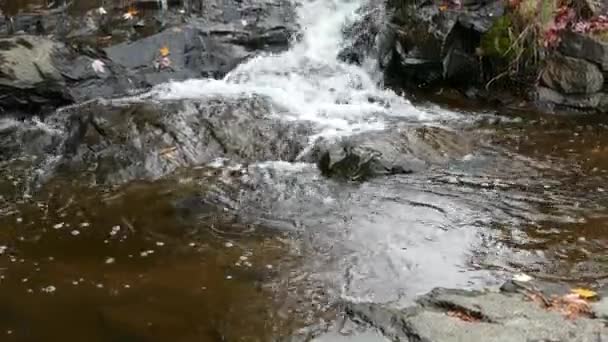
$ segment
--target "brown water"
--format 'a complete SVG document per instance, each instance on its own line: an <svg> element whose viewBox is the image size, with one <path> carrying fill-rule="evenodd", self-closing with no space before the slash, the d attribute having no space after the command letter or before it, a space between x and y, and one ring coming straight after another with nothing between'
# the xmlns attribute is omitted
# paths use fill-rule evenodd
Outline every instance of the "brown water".
<svg viewBox="0 0 608 342"><path fill-rule="evenodd" d="M326 253L316 240L312 249L301 249L306 242L303 235L218 219L218 215L196 216L197 209L176 205L180 199L200 195L204 188L183 173L158 182L139 182L116 188L90 188L80 186L69 177L55 178L41 189L30 191L19 167L12 165L3 175L0 185L4 202L0 222L0 276L0 328L6 341L88 340L92 341L264 341L289 336L304 326L317 326L324 318L331 322L334 318L331 296L324 295L326 285L307 281L308 272L324 273L323 267L311 263L306 254L323 257ZM510 273L524 271L535 277L570 286L603 287L608 279L608 198L604 195L608 165L608 130L603 117L566 118L525 114L517 122L478 124L465 132L482 144L501 147L502 153L556 167L538 169L542 188L518 184L518 194L540 199L534 219L519 220L524 224L495 223L495 230L483 229L495 236L485 253L490 255L499 250L509 252L490 258L472 259L478 268ZM392 221L383 217L394 203L385 202L379 212L357 213L364 218L352 222L375 222L376 228L391 227ZM440 186L453 204L465 201L478 184L457 185L456 191ZM433 258L438 251L431 249L415 249L415 258ZM455 237L442 247L448 256L450 249L465 248ZM390 282L383 285L363 282L374 288L397 291ZM504 163L502 172L521 172L516 164ZM438 263L436 272L451 272L454 265ZM380 270L383 264L370 255L369 265ZM424 219L425 211L409 213ZM350 238L364 240L355 233ZM428 276L429 284L438 280ZM404 198L416 196L403 193Z"/></svg>
<svg viewBox="0 0 608 342"><path fill-rule="evenodd" d="M272 280L279 274L288 273L298 262L284 236L257 231L247 234L230 232L228 227L211 227L195 223L179 213L170 204L177 194L185 194L174 184L134 184L119 190L102 190L75 188L65 181L56 181L35 197L19 200L12 213L4 213L0 219L0 237L3 253L0 257L0 289L2 341L225 341L266 341L272 336L282 336L297 326L288 311L283 288L275 291ZM3 197L21 198L19 183L10 190L4 181Z"/></svg>

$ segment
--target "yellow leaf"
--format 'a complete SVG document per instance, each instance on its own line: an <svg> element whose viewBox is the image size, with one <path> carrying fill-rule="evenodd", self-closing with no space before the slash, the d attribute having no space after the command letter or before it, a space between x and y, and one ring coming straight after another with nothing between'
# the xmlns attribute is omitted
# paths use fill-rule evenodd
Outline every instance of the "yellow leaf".
<svg viewBox="0 0 608 342"><path fill-rule="evenodd" d="M580 288L576 288L571 290L572 293L577 294L580 298L585 299L592 299L596 297L597 297L597 293L594 291L588 289Z"/></svg>
<svg viewBox="0 0 608 342"><path fill-rule="evenodd" d="M127 13L131 15L132 16L136 16L138 14L138 10L133 7L129 7L131 8L128 8Z"/></svg>
<svg viewBox="0 0 608 342"><path fill-rule="evenodd" d="M170 53L170 51L168 47L164 46L159 50L161 56L164 57L168 56Z"/></svg>
<svg viewBox="0 0 608 342"><path fill-rule="evenodd" d="M446 5L440 5L439 8L440 11L446 11L448 8L448 6Z"/></svg>

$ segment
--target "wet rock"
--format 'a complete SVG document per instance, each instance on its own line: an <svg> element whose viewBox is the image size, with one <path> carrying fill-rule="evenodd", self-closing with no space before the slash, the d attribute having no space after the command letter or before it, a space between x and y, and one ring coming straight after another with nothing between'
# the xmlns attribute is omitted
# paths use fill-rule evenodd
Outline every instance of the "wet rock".
<svg viewBox="0 0 608 342"><path fill-rule="evenodd" d="M47 103L55 105L69 102L70 98L65 89L65 81L54 63L54 57L67 49L63 44L44 38L33 36L20 36L9 38L0 39L0 107L4 109L15 107L22 107L35 108Z"/></svg>
<svg viewBox="0 0 608 342"><path fill-rule="evenodd" d="M569 320L559 313L546 310L520 294L441 289L441 287L420 298L417 306L403 310L396 310L374 304L352 304L347 310L350 316L375 327L386 336L394 340L439 342L462 341L472 342L479 341L489 342L500 341L595 341L608 337L608 330L602 321L588 318Z"/></svg>
<svg viewBox="0 0 608 342"><path fill-rule="evenodd" d="M64 145L59 171L78 170L88 174L95 183L116 184L135 179L157 179L181 167L205 164L220 158L228 158L243 163L272 160L293 161L306 144L308 129L305 125L291 125L270 119L266 115L276 110L265 98L257 97L249 98L218 98L201 101L187 101L165 102L161 104L145 103L112 106L107 104L96 103L74 108L68 126L68 138Z"/></svg>
<svg viewBox="0 0 608 342"><path fill-rule="evenodd" d="M358 9L361 17L357 20L345 27L343 31L347 44L340 52L338 58L346 62L360 65L364 62L366 58L376 61L381 68L387 68L390 61L395 37L394 30L391 29L387 20L386 8L382 3L375 1L371 1Z"/></svg>
<svg viewBox="0 0 608 342"><path fill-rule="evenodd" d="M330 177L361 181L377 176L396 174L404 174L421 171L433 165L440 165L456 158L461 158L469 152L471 145L467 140L459 137L457 133L431 127L415 128L403 125L389 131L364 133L343 138L336 141L330 140L319 140L315 146L303 159L307 161L316 163L323 174Z"/></svg>
<svg viewBox="0 0 608 342"><path fill-rule="evenodd" d="M592 110L601 109L600 103L601 104L605 96L603 93L585 94L563 94L550 88L539 86L536 90L536 99L542 103L547 103L563 107L567 107L584 110Z"/></svg>
<svg viewBox="0 0 608 342"><path fill-rule="evenodd" d="M559 54L556 54L548 59L541 76L543 83L553 89L566 94L590 94L598 92L603 88L604 82L604 78L600 70L596 65L581 59L563 56Z"/></svg>
<svg viewBox="0 0 608 342"><path fill-rule="evenodd" d="M561 43L558 50L564 55L577 58L584 59L590 62L598 64L603 71L608 71L608 43L600 41L587 35L574 32L566 32L562 37Z"/></svg>
<svg viewBox="0 0 608 342"><path fill-rule="evenodd" d="M84 55L60 42L51 39L38 36L23 35L9 38L0 39L0 88L2 92L0 96L0 106L5 112L17 109L28 111L32 115L53 107L98 97L107 97L119 94L124 94L130 89L139 87L140 83L129 78L128 72L112 67L108 61Z"/></svg>

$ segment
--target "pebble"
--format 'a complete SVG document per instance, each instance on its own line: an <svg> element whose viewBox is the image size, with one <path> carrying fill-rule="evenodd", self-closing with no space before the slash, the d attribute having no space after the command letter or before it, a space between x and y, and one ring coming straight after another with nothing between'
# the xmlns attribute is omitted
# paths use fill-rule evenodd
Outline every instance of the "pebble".
<svg viewBox="0 0 608 342"><path fill-rule="evenodd" d="M80 225L80 227L85 228L90 226L90 223L86 222L82 222Z"/></svg>
<svg viewBox="0 0 608 342"><path fill-rule="evenodd" d="M128 284L124 284L124 288L129 289L130 287L130 285Z"/></svg>
<svg viewBox="0 0 608 342"><path fill-rule="evenodd" d="M160 247L164 246L165 243L161 241L157 241L156 244L156 245Z"/></svg>
<svg viewBox="0 0 608 342"><path fill-rule="evenodd" d="M273 266L271 264L267 264L266 267L268 269L273 269Z"/></svg>
<svg viewBox="0 0 608 342"><path fill-rule="evenodd" d="M113 264L115 262L115 258L110 257L105 260L105 264Z"/></svg>
<svg viewBox="0 0 608 342"><path fill-rule="evenodd" d="M240 256L240 258L238 258L242 261L244 261L248 260L248 257L246 256Z"/></svg>
<svg viewBox="0 0 608 342"><path fill-rule="evenodd" d="M226 242L225 245L225 247L230 248L234 246L234 244L230 242Z"/></svg>
<svg viewBox="0 0 608 342"><path fill-rule="evenodd" d="M154 253L154 250L148 250L146 251L142 251L140 254L140 256L145 257Z"/></svg>
<svg viewBox="0 0 608 342"><path fill-rule="evenodd" d="M225 277L227 278L226 279L230 280L233 278L231 277L233 276L229 275Z"/></svg>
<svg viewBox="0 0 608 342"><path fill-rule="evenodd" d="M76 230L72 230L71 233L71 235L76 236L78 236L80 233L80 231Z"/></svg>
<svg viewBox="0 0 608 342"><path fill-rule="evenodd" d="M103 288L104 287L103 284L99 283L95 285L97 286L95 287L99 288Z"/></svg>
<svg viewBox="0 0 608 342"><path fill-rule="evenodd" d="M41 292L51 293L55 292L56 288L55 286L51 285L48 286L41 289L43 291Z"/></svg>
<svg viewBox="0 0 608 342"><path fill-rule="evenodd" d="M0 247L0 255L3 254L4 254L8 247L3 245L1 246Z"/></svg>
<svg viewBox="0 0 608 342"><path fill-rule="evenodd" d="M113 226L111 230L110 235L112 236L116 235L120 230L122 228L118 225L114 226Z"/></svg>
<svg viewBox="0 0 608 342"><path fill-rule="evenodd" d="M79 282L75 280L76 281L72 281L72 284L76 286L77 284L78 286Z"/></svg>
<svg viewBox="0 0 608 342"><path fill-rule="evenodd" d="M62 223L58 223L54 225L53 226L54 229L60 229L64 226L64 222L60 222Z"/></svg>
<svg viewBox="0 0 608 342"><path fill-rule="evenodd" d="M17 224L18 223L22 223L23 222L23 218L20 217L16 219Z"/></svg>

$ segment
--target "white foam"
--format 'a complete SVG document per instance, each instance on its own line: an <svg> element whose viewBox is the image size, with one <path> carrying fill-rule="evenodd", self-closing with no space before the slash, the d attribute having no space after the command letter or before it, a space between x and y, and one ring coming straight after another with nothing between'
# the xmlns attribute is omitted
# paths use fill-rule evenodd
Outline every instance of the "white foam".
<svg viewBox="0 0 608 342"><path fill-rule="evenodd" d="M342 29L345 23L356 18L356 10L364 0L312 0L298 3L298 18L303 37L287 51L277 54L260 55L240 65L222 80L202 79L168 83L158 86L143 97L157 100L198 99L211 96L239 97L257 94L270 98L277 107L277 112L268 114L287 120L304 120L316 123L320 129L314 136L337 136L372 130L382 130L385 126L384 120L391 115L418 121L432 121L455 114L447 112L430 112L416 109L410 102L391 91L381 88L374 79L370 69L344 63L337 59L343 40Z"/></svg>

